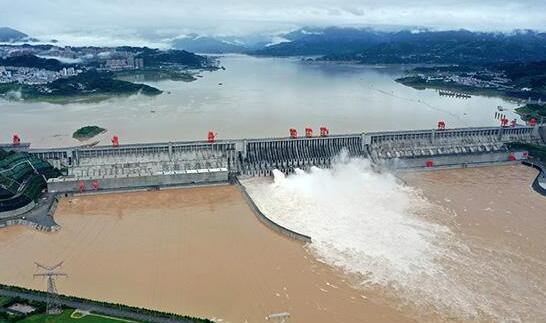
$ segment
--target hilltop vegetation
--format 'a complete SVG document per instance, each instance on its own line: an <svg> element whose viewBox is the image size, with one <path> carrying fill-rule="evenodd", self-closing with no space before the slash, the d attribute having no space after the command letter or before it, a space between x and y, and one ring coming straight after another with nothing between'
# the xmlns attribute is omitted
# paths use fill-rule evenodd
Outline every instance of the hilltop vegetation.
<svg viewBox="0 0 546 323"><path fill-rule="evenodd" d="M139 58L143 58L147 66L152 67L156 67L168 65L173 65L191 68L213 68L215 66L211 60L204 56L199 55L183 50L166 50L152 49L146 47L142 48L136 48L138 54L134 57ZM135 48L131 49L135 51Z"/></svg>
<svg viewBox="0 0 546 323"><path fill-rule="evenodd" d="M72 137L77 140L82 141L88 140L102 133L106 132L106 129L103 128L98 126L87 126L80 128L73 133Z"/></svg>
<svg viewBox="0 0 546 323"><path fill-rule="evenodd" d="M516 108L516 112L521 116L523 120L528 121L532 119L532 118L536 119L539 123L543 117L546 121L546 105L532 104L527 104L523 106Z"/></svg>
<svg viewBox="0 0 546 323"><path fill-rule="evenodd" d="M512 80L517 87L526 87L534 91L539 91L546 92L546 60L542 61L530 62L529 63L523 62L500 64L495 67L498 69L504 71L507 77Z"/></svg>
<svg viewBox="0 0 546 323"><path fill-rule="evenodd" d="M546 60L546 34L529 31L522 31L509 34L498 33L473 32L465 30L443 31L438 32L426 30L387 32L370 29L342 28L333 27L322 29L314 29L306 28L284 35L288 41L252 52L257 55L282 56L298 56L319 55L323 60L336 61L349 61L367 64L465 64L501 62Z"/></svg>
<svg viewBox="0 0 546 323"><path fill-rule="evenodd" d="M34 55L28 54L24 54L26 55L21 55L3 58L0 58L0 66L30 67L35 68L40 68L53 71L57 71L68 65L63 64L59 61L55 59L49 59L38 57Z"/></svg>
<svg viewBox="0 0 546 323"><path fill-rule="evenodd" d="M4 84L0 84L0 95L9 95L9 92L15 92L20 93L20 99L27 100L64 98L68 99L73 98L77 99L97 95L129 95L139 93L146 95L157 95L163 93L159 89L143 84L133 83L112 78L112 73L99 72L91 70L72 77L59 79L47 84L37 85L18 84L14 83Z"/></svg>

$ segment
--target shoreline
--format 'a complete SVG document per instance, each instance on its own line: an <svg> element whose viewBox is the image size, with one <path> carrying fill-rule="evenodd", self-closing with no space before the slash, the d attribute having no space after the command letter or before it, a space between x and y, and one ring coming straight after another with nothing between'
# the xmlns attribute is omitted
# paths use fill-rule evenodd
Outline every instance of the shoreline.
<svg viewBox="0 0 546 323"><path fill-rule="evenodd" d="M434 84L422 82L414 82L404 80L408 77L403 77L394 80L395 82L408 87L412 88L416 90L424 90L428 89L437 90L443 90L450 91L459 92L472 95L503 99L504 100L520 104L525 103L527 99L513 95L506 94L506 91L490 89L476 88L467 86L457 85L451 85L443 83L441 84Z"/></svg>

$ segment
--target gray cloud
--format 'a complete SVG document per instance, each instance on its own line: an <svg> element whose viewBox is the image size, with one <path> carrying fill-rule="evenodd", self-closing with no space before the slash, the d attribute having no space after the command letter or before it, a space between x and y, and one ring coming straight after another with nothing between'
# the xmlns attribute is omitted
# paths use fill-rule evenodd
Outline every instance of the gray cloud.
<svg viewBox="0 0 546 323"><path fill-rule="evenodd" d="M274 1L224 0L192 1L184 0L88 0L84 1L64 0L0 0L0 25L10 26L37 37L53 37L73 43L114 43L119 39L137 43L145 40L152 45L160 45L162 37L167 38L190 32L212 35L240 35L258 32L269 33L289 30L304 26L421 26L436 29L464 28L473 30L504 31L515 29L525 29L546 30L546 1L523 0L483 0L479 1L427 0L408 1L396 0L278 0Z"/></svg>

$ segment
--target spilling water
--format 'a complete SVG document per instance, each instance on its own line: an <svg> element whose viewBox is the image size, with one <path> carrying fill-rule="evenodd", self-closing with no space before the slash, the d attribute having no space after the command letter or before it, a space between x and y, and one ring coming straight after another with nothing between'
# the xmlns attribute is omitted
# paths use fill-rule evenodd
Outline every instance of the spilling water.
<svg viewBox="0 0 546 323"><path fill-rule="evenodd" d="M357 283L363 287L384 290L387 297L394 297L402 304L418 307L421 312L432 310L444 318L453 318L471 320L518 321L533 317L527 312L545 301L527 297L522 301L525 290L531 288L534 294L543 296L544 292L533 278L519 272L519 268L504 260L502 256L463 241L445 225L433 220L433 214L449 217L454 216L450 212L430 203L415 190L405 185L391 174L374 171L368 160L340 156L331 169L312 168L307 172L299 170L294 175L286 176L278 171L274 171L274 183L261 179L249 179L243 182L252 198L263 212L282 225L312 237L313 241L308 247L319 260L343 270L357 279Z"/></svg>

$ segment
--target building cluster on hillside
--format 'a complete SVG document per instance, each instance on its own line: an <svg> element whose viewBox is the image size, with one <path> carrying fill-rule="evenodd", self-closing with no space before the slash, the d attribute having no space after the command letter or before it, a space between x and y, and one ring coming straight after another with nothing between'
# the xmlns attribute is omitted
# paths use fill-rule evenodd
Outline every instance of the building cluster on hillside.
<svg viewBox="0 0 546 323"><path fill-rule="evenodd" d="M142 58L134 58L134 56L129 56L125 58L107 59L101 69L113 71L127 69L142 69L144 66L144 62Z"/></svg>
<svg viewBox="0 0 546 323"><path fill-rule="evenodd" d="M482 88L507 89L512 89L511 80L505 77L502 73L484 70L485 71L473 72L463 72L459 73L449 72L438 72L431 74L418 74L419 77L427 82L436 82L455 83L461 85Z"/></svg>
<svg viewBox="0 0 546 323"><path fill-rule="evenodd" d="M105 47L72 47L68 46L64 47L51 46L46 48L38 46L26 46L0 45L0 58L5 58L22 56L27 55L32 55L43 58L53 58L65 63L69 63L81 65L86 65L90 64L94 66L98 66L100 70L111 71L116 71L128 69L140 69L144 68L144 59L137 57L137 52L115 48Z"/></svg>
<svg viewBox="0 0 546 323"><path fill-rule="evenodd" d="M42 84L46 84L54 81L58 79L74 76L82 72L82 69L76 69L72 67L64 68L58 71L53 71L44 69L25 67L4 66L0 66L0 83L15 83L31 85Z"/></svg>

